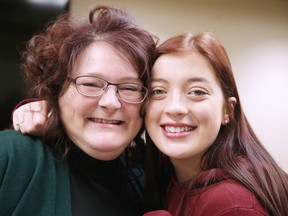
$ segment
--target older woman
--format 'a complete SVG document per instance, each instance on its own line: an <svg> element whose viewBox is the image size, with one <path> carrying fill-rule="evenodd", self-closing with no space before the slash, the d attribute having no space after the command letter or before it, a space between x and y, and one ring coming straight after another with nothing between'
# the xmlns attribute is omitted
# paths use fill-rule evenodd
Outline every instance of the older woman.
<svg viewBox="0 0 288 216"><path fill-rule="evenodd" d="M135 172L131 167L130 157L134 153L123 154L132 141L139 138L143 121L141 114L141 107L147 96L147 89L148 73L153 62L155 51L155 43L150 34L137 26L127 14L118 9L100 6L90 12L89 22L77 22L67 15L61 16L42 33L33 37L30 41L24 56L24 70L27 80L31 82L33 87L32 96L46 99L50 112L50 119L46 122L41 139L30 136L26 136L14 131L0 131L0 203L1 215L142 215L143 201L142 187Z"/></svg>

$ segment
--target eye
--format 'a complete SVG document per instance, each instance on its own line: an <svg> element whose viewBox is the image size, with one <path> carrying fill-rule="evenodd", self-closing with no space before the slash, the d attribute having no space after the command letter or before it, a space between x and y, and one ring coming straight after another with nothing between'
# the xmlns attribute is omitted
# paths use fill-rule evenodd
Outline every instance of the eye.
<svg viewBox="0 0 288 216"><path fill-rule="evenodd" d="M191 89L188 93L188 95L191 99L196 100L201 100L207 98L204 96L208 95L208 92L205 90L201 88L195 88Z"/></svg>
<svg viewBox="0 0 288 216"><path fill-rule="evenodd" d="M200 89L196 89L194 90L189 94L192 94L196 96L199 96L207 94L206 92Z"/></svg>
<svg viewBox="0 0 288 216"><path fill-rule="evenodd" d="M119 90L122 91L133 91L131 92L139 91L139 89L140 89L138 85L128 84L123 85L119 86Z"/></svg>
<svg viewBox="0 0 288 216"><path fill-rule="evenodd" d="M104 86L100 84L95 82L84 82L86 83L81 83L81 85L88 87L98 87L102 88Z"/></svg>
<svg viewBox="0 0 288 216"><path fill-rule="evenodd" d="M152 91L151 90L151 95L160 95L165 94L165 91L160 89L156 89Z"/></svg>
<svg viewBox="0 0 288 216"><path fill-rule="evenodd" d="M164 89L156 88L152 90L151 89L150 95L152 99L160 99L166 96L167 93Z"/></svg>
<svg viewBox="0 0 288 216"><path fill-rule="evenodd" d="M80 77L79 79L78 77L77 84L79 86L87 87L98 88L103 88L105 86L105 82L102 80L96 78L86 77Z"/></svg>

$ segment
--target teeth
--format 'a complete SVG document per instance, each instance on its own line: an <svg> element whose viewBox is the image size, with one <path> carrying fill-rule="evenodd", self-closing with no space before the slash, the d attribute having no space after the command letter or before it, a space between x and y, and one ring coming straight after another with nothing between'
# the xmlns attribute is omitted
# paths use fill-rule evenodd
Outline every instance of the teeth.
<svg viewBox="0 0 288 216"><path fill-rule="evenodd" d="M120 124L121 122L122 121L115 120L111 120L97 119L93 119L91 120L98 123L109 124Z"/></svg>
<svg viewBox="0 0 288 216"><path fill-rule="evenodd" d="M189 126L183 127L177 127L169 126L165 126L164 129L168 132L174 133L185 132L193 130L193 127L187 127Z"/></svg>

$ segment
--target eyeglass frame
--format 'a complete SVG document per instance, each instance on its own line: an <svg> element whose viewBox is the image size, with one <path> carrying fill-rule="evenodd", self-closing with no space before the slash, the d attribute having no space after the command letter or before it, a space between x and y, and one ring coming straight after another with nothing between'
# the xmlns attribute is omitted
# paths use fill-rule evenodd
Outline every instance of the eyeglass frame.
<svg viewBox="0 0 288 216"><path fill-rule="evenodd" d="M144 102L147 97L148 93L148 89L144 86L137 83L129 82L117 83L113 83L106 80L100 77L96 76L78 76L74 78L70 77L67 78L70 82L74 83L77 91L80 94L84 96L91 97L98 97L104 94L107 90L110 84L116 87L116 92L118 97L123 101L127 103L134 104L140 104ZM106 86L101 93L97 95L89 95L85 94L80 91L79 90L77 86L76 80L82 77L89 77L96 78L102 80L108 84ZM120 94L119 93L118 86L124 84L135 84L141 86L142 89L145 89L146 93L144 94L143 99L139 102L134 102L128 101L122 98Z"/></svg>

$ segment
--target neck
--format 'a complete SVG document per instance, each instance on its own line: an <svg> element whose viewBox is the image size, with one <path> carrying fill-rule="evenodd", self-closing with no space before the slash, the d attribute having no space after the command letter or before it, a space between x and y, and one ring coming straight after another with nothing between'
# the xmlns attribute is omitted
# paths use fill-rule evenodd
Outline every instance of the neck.
<svg viewBox="0 0 288 216"><path fill-rule="evenodd" d="M192 180L196 178L201 171L200 160L190 159L192 158L187 159L183 159L179 160L180 159L174 159L170 158L171 161L173 165L175 172L176 178L179 184L181 184L187 181L188 180Z"/></svg>

